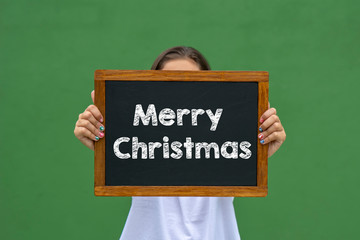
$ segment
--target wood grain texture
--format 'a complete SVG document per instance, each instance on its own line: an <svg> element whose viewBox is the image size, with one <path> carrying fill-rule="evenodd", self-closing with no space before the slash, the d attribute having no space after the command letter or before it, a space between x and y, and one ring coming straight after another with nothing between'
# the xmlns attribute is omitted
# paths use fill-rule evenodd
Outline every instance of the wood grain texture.
<svg viewBox="0 0 360 240"><path fill-rule="evenodd" d="M268 144L265 145L261 144L259 140L257 142L258 151L257 156L257 186L261 187L262 188L267 188L268 182ZM258 120L261 120L260 119L261 115L268 109L268 82L260 82L258 85ZM261 125L259 121L258 121L258 130L260 126Z"/></svg>
<svg viewBox="0 0 360 240"><path fill-rule="evenodd" d="M267 188L253 187L244 187L222 186L96 186L95 189L95 195L98 196L211 196L234 197L265 197L267 194Z"/></svg>
<svg viewBox="0 0 360 240"><path fill-rule="evenodd" d="M95 150L94 152L95 156L94 169L94 182L95 186L104 186L105 184L105 136L104 138L100 138L99 141L95 142ZM106 130L105 107L105 81L95 81L95 105L97 106L103 117L103 124Z"/></svg>
<svg viewBox="0 0 360 240"><path fill-rule="evenodd" d="M258 141L257 146L258 150L257 157L257 186L252 187L246 186L105 186L105 138L101 138L95 145L95 196L197 196L250 197L265 197L268 192L267 184L268 182L268 145L263 145ZM268 108L268 72L258 71L167 71L145 70L95 70L95 105L98 107L104 118L104 125L106 130L105 107L105 82L110 81L205 81L251 82L258 82L258 120L261 116ZM258 122L258 128L261 123Z"/></svg>
<svg viewBox="0 0 360 240"><path fill-rule="evenodd" d="M139 70L135 71L131 70L95 70L95 81L108 80L115 80L138 81L207 81L248 82L268 82L268 72L258 71L179 71Z"/></svg>

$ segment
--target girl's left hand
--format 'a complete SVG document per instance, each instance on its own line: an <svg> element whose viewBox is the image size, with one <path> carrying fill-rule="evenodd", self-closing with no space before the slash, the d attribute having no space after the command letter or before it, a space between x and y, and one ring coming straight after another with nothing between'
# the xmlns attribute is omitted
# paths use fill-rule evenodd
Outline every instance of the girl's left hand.
<svg viewBox="0 0 360 240"><path fill-rule="evenodd" d="M259 139L261 144L269 144L268 153L268 157L272 156L280 147L285 140L286 138L286 134L278 116L276 114L276 109L274 108L269 108L268 110L264 112L260 119L261 124L259 128L260 133L258 136Z"/></svg>

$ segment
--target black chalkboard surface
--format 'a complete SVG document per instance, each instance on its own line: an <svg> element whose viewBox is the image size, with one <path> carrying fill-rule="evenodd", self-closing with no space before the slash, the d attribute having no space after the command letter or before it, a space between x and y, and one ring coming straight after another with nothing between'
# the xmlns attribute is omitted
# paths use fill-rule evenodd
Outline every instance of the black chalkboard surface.
<svg viewBox="0 0 360 240"><path fill-rule="evenodd" d="M103 196L265 196L267 192L267 148L259 143L257 136L260 116L267 109L268 87L268 72L170 71L150 71L99 70L95 71L95 94L96 104L103 114L106 130L105 137L95 144L95 195Z"/></svg>

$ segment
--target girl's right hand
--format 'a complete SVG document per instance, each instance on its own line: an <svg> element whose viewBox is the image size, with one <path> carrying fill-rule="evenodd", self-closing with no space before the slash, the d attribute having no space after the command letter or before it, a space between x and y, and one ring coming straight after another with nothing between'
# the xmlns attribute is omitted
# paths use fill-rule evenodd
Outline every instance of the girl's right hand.
<svg viewBox="0 0 360 240"><path fill-rule="evenodd" d="M102 123L103 121L103 117L98 108L94 105L89 105L84 112L80 114L75 126L74 133L77 138L86 146L94 151L94 142L99 140L100 138L104 137L104 127ZM94 104L94 94L95 94L94 90L90 93Z"/></svg>

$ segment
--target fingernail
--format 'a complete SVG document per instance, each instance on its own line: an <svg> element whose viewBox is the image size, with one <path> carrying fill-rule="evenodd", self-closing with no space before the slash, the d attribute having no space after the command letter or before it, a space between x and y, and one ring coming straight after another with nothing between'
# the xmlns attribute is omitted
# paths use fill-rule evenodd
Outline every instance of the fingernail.
<svg viewBox="0 0 360 240"><path fill-rule="evenodd" d="M261 117L260 122L261 123L265 122L264 121Z"/></svg>
<svg viewBox="0 0 360 240"><path fill-rule="evenodd" d="M105 127L101 126L99 127L100 131L103 131L105 129L103 128Z"/></svg>
<svg viewBox="0 0 360 240"><path fill-rule="evenodd" d="M261 134L259 134L258 137L259 139L263 139L263 135Z"/></svg>
<svg viewBox="0 0 360 240"><path fill-rule="evenodd" d="M260 127L259 126L259 131L262 132L264 130Z"/></svg>
<svg viewBox="0 0 360 240"><path fill-rule="evenodd" d="M99 139L99 137L97 136L95 138L97 142Z"/></svg>
<svg viewBox="0 0 360 240"><path fill-rule="evenodd" d="M103 122L103 118L100 118L100 122Z"/></svg>
<svg viewBox="0 0 360 240"><path fill-rule="evenodd" d="M99 133L100 138L103 138L104 137L104 133L102 132Z"/></svg>
<svg viewBox="0 0 360 240"><path fill-rule="evenodd" d="M264 140L261 140L260 143L263 144L264 144Z"/></svg>

